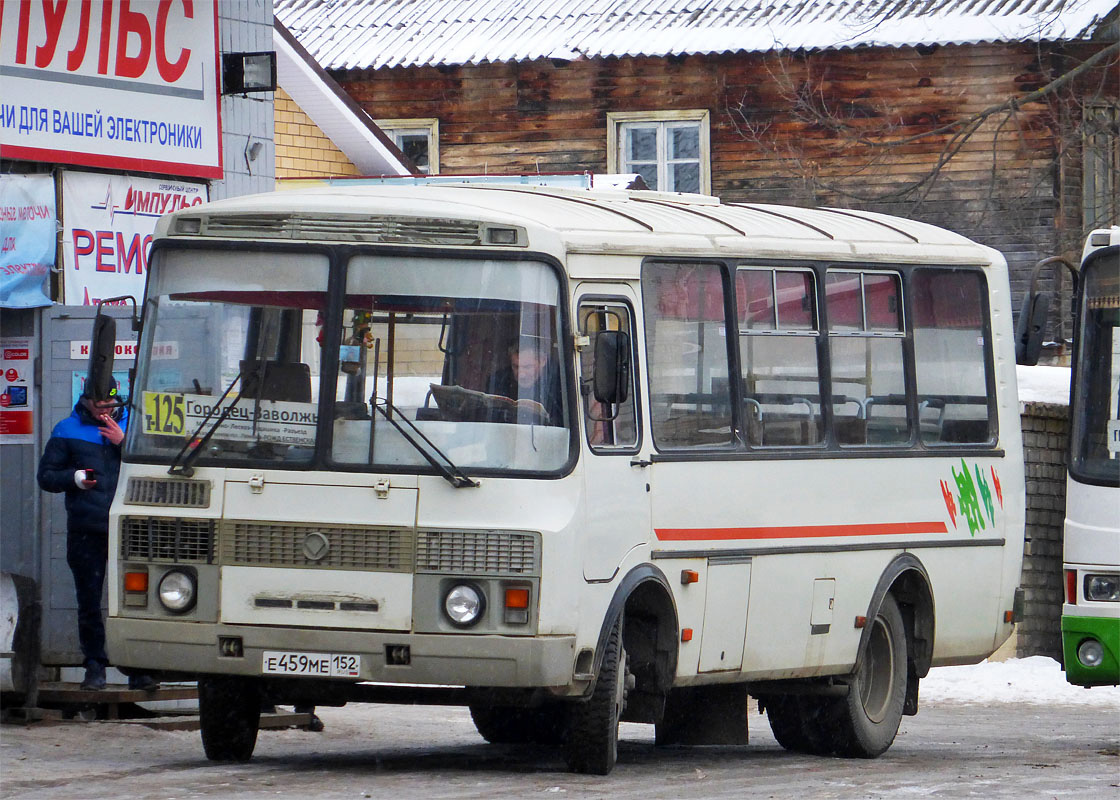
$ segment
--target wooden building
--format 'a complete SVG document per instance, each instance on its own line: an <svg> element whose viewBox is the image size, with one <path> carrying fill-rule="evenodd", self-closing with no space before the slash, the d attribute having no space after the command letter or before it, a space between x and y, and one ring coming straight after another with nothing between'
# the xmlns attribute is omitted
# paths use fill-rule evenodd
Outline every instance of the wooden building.
<svg viewBox="0 0 1120 800"><path fill-rule="evenodd" d="M1020 297L1034 262L1045 256L1078 252L1085 229L1116 222L1119 180L1117 3L1113 0L926 0L799 2L788 0L591 0L510 2L503 0L276 0L276 14L302 45L414 160L439 173L638 172L656 189L709 192L727 201L858 207L922 219L954 229L1001 250L1012 264L1013 290Z"/></svg>

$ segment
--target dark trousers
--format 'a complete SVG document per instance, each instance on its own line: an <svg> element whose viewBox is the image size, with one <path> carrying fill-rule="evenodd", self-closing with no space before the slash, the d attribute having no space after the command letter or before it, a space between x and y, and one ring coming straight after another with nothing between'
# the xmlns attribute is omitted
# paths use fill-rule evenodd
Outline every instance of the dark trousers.
<svg viewBox="0 0 1120 800"><path fill-rule="evenodd" d="M79 641L85 667L106 666L109 662L105 647L105 625L102 613L102 599L107 561L108 537L106 531L98 532L67 531L67 562L72 572L76 591Z"/></svg>

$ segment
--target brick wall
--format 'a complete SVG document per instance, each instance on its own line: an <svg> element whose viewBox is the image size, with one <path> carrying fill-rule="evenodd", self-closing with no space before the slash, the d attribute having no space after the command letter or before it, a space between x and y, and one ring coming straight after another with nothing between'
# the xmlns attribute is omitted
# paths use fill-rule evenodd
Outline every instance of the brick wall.
<svg viewBox="0 0 1120 800"><path fill-rule="evenodd" d="M275 128L276 178L344 176L360 175L359 170L331 141L284 91L278 88L275 94Z"/></svg>
<svg viewBox="0 0 1120 800"><path fill-rule="evenodd" d="M1024 620L1017 625L1016 656L1044 655L1062 661L1060 622L1063 599L1063 553L1062 540L1065 505L1068 429L1068 407L1061 405L1043 403L1023 403L1021 412L1026 480L1026 526L1021 584L1025 591Z"/></svg>

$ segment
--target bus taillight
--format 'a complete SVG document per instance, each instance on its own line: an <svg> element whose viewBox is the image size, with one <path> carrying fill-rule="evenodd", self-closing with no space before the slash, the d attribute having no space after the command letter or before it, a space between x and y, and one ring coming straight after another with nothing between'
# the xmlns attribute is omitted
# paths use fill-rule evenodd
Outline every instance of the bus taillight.
<svg viewBox="0 0 1120 800"><path fill-rule="evenodd" d="M1077 604L1077 574L1076 570L1069 570L1065 570L1066 586L1066 602L1069 604Z"/></svg>

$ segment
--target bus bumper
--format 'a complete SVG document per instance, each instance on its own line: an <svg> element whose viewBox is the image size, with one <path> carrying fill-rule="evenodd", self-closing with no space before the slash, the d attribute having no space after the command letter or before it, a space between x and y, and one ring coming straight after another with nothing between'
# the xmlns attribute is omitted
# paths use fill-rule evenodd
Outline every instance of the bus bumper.
<svg viewBox="0 0 1120 800"><path fill-rule="evenodd" d="M266 627L110 618L107 625L108 651L114 665L157 671L194 674L262 676L264 651L321 654L360 655L360 676L343 680L394 683L494 687L540 687L581 692L586 684L574 681L575 636L522 637L455 634L421 634Z"/></svg>
<svg viewBox="0 0 1120 800"><path fill-rule="evenodd" d="M1068 683L1086 686L1120 684L1120 621L1115 617L1078 617L1062 616L1063 663ZM1079 657L1079 649L1086 644L1092 647L1092 642L1098 643L1103 654L1100 663L1095 666L1086 666Z"/></svg>

